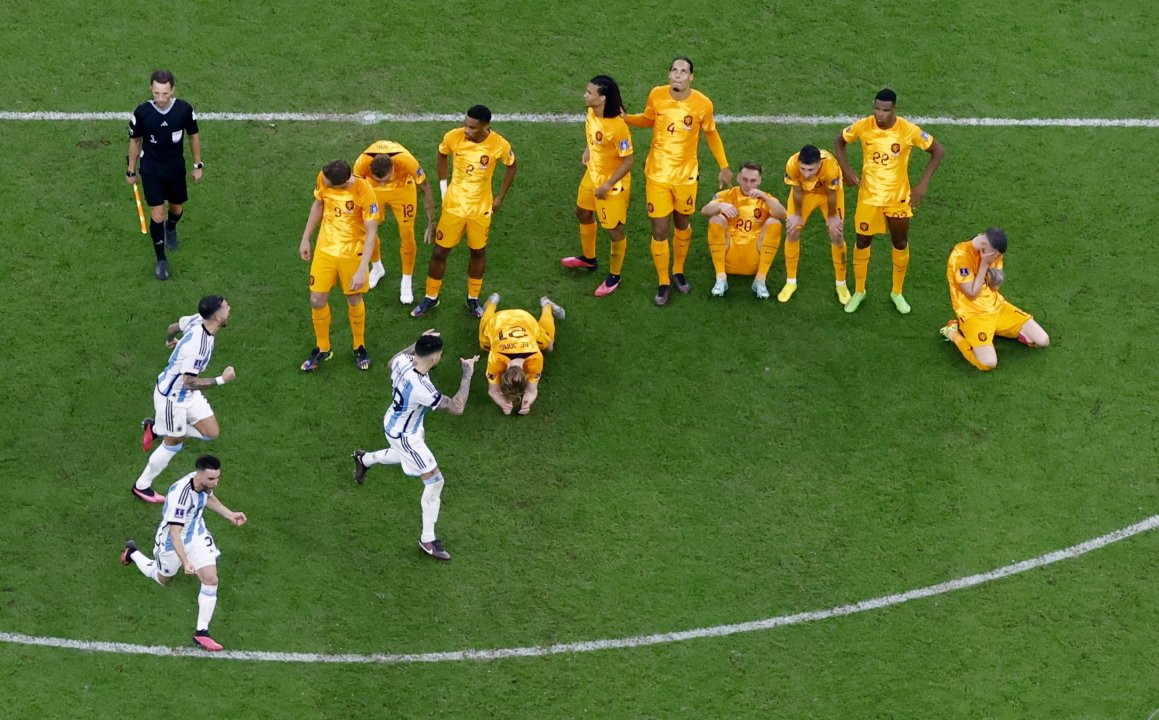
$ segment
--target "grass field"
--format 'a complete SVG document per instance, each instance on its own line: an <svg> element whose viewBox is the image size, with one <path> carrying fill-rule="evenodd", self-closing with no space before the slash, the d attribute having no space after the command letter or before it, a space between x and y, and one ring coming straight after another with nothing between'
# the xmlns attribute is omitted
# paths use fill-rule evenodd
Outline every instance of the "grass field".
<svg viewBox="0 0 1159 720"><path fill-rule="evenodd" d="M638 156L623 289L602 301L590 296L600 277L559 270L558 259L579 250L573 210L583 139L579 124L494 123L519 154L519 177L493 227L485 289L528 309L545 293L568 308L532 415L504 418L477 377L465 416L431 415L428 439L447 478L438 532L456 559L442 566L417 552L420 485L392 468L373 468L365 488L350 482L350 450L381 447L389 356L433 324L447 337L448 359L433 375L445 392L458 384L457 355L475 354L475 323L463 310L466 251L452 253L440 309L419 322L396 299L398 257L386 241L387 280L367 298L371 373L353 368L342 302L333 305L336 358L313 377L296 369L313 343L299 241L317 168L384 137L404 143L431 172L444 123L202 122L206 180L192 189L170 283L157 283L123 173L124 122L0 122L9 171L0 183L0 245L9 257L0 348L4 368L0 503L0 633L155 646L187 646L195 617L197 583L186 578L164 591L115 561L126 536L147 545L159 515L127 492L145 462L136 431L165 358L164 328L213 291L234 306L209 370L235 365L238 382L210 392L224 432L210 448L224 460L220 497L251 519L242 529L208 518L223 552L215 636L230 650L314 653L422 653L537 646L685 630L823 609L980 573L1110 532L1157 513L1155 349L1159 207L1150 128L925 126L949 151L912 226L906 318L888 303L889 245L876 241L866 304L850 316L836 303L824 230L815 217L804 236L800 290L789 304L758 303L739 280L725 299L714 299L703 223L697 220L688 272L694 291L657 310L642 191L647 132L634 132ZM332 3L324 13L305 3L199 4L162 23L148 2L97 11L85 4L14 1L0 8L10 76L0 87L0 111L126 111L147 97L150 70L173 69L179 94L202 112L459 112L479 101L499 112L580 113L586 79L603 71L617 77L634 112L677 52L690 55L718 114L866 115L880 86L896 88L902 116L1154 118L1157 14L1151 3L864 3L854 8L741 2L724 13L649 3ZM16 718L136 718L190 710L223 717L638 718L1141 718L1159 707L1155 617L1159 538L1149 532L1087 555L974 588L856 615L772 630L631 649L513 659L411 664L305 664L117 654L0 643L0 715ZM978 374L936 332L950 314L943 269L951 246L996 223L1011 235L1005 293L1037 317L1053 339L1043 352L1004 342L995 373ZM766 189L784 196L778 167L807 141L829 148L840 126L726 124L721 128L731 161L763 161ZM167 488L202 450L192 442L156 484ZM716 166L703 148L702 205ZM769 276L774 294L785 274L781 256Z"/></svg>

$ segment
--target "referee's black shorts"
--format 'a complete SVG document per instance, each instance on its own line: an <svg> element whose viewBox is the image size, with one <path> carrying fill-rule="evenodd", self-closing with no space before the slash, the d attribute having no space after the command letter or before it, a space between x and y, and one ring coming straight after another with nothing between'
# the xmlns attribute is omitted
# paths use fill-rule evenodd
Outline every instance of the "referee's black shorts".
<svg viewBox="0 0 1159 720"><path fill-rule="evenodd" d="M167 201L172 204L184 204L188 199L188 194L185 168L183 163L179 165L168 167L164 166L153 168L147 171L142 167L140 178L146 202L150 207L162 205Z"/></svg>

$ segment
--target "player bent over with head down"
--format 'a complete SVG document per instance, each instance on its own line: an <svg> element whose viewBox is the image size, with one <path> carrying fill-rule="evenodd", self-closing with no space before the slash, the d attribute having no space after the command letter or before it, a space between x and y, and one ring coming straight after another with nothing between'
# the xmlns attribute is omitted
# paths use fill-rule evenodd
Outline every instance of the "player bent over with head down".
<svg viewBox="0 0 1159 720"><path fill-rule="evenodd" d="M461 358L462 377L459 389L453 397L444 396L437 390L429 377L429 372L440 362L443 352L443 340L435 330L427 330L410 346L402 350L391 359L392 400L384 417L384 431L389 447L372 453L357 449L353 454L355 480L360 486L364 483L367 467L379 464L399 464L406 475L420 478L424 485L421 501L422 529L418 545L421 550L437 559L446 561L452 559L435 534L444 482L443 475L425 441L424 417L428 410L441 410L456 415L463 413L469 395L470 383L478 357Z"/></svg>
<svg viewBox="0 0 1159 720"><path fill-rule="evenodd" d="M248 522L245 513L228 509L213 493L220 480L221 466L219 459L211 455L202 455L196 461L195 470L171 485L166 496L161 520L155 536L154 559L139 550L132 539L127 542L119 557L124 566L135 564L144 576L164 586L168 585L182 568L187 575L196 575L202 584L198 598L198 612L193 643L206 650L217 651L224 649L208 633L209 624L216 606L219 581L216 564L220 551L204 522L204 512L207 508L219 514L235 526L240 526Z"/></svg>
<svg viewBox="0 0 1159 720"><path fill-rule="evenodd" d="M442 194L442 210L435 234L435 247L429 262L424 298L411 310L412 317L422 317L438 305L448 256L466 232L469 253L466 308L475 318L482 317L482 308L478 298L481 291L486 263L486 252L492 219L501 206L517 172L516 158L509 142L491 128L491 110L484 105L475 105L468 109L463 126L447 132L438 146L437 168ZM498 195L492 196L492 177L498 164L503 164L505 168ZM452 158L453 173L448 186L448 157Z"/></svg>
<svg viewBox="0 0 1159 720"><path fill-rule="evenodd" d="M301 371L312 372L332 357L330 334L331 317L328 296L335 283L339 283L348 303L348 318L351 329L355 364L361 370L369 370L371 362L365 344L366 309L362 297L368 288L369 261L377 238L377 228L384 214L368 181L353 175L350 165L344 160L334 160L327 164L317 175L313 203L300 241L299 256L310 263L309 279L310 301L316 344L309 356L301 365ZM311 238L318 228L317 244L311 252Z"/></svg>
<svg viewBox="0 0 1159 720"><path fill-rule="evenodd" d="M166 345L172 349L167 365L157 378L153 392L154 418L144 418L142 448L149 452L158 436L165 439L151 454L146 466L132 488L132 493L141 500L158 504L165 501L164 497L152 490L152 484L181 449L185 437L208 441L218 437L220 429L213 410L202 393L205 388L222 385L235 379L236 373L232 366L228 367L216 378L200 378L212 358L217 332L228 323L230 305L222 296L212 295L200 300L197 314L185 316L167 327Z"/></svg>
<svg viewBox="0 0 1159 720"><path fill-rule="evenodd" d="M947 341L951 341L972 365L982 371L994 370L998 361L993 342L995 336L1013 338L1030 347L1043 348L1049 346L1049 336L1031 315L1007 301L999 290L1004 282L1004 257L1008 244L1006 233L995 226L955 246L950 255L946 273L951 300L957 319L950 322L939 331Z"/></svg>
<svg viewBox="0 0 1159 720"><path fill-rule="evenodd" d="M353 174L368 180L383 211L390 207L398 225L400 240L400 302L408 305L413 302L413 274L417 249L415 237L415 221L417 202L417 187L422 189L427 221L423 242L430 244L434 236L435 220L435 206L433 194L424 171L415 157L403 145L387 140L378 140L364 151L354 163ZM374 288L386 273L381 261L381 241L376 237L370 265L369 288Z"/></svg>
<svg viewBox="0 0 1159 720"><path fill-rule="evenodd" d="M562 258L561 265L566 268L576 268L594 271L598 267L596 254L597 220L607 231L611 241L609 274L595 291L595 296L604 297L618 289L627 243L624 227L626 220L631 188L631 170L634 164L634 152L628 127L622 116L623 106L619 88L611 76L599 75L592 78L585 89L584 98L587 109L585 128L586 144L582 158L585 169L577 194L576 217L580 224L581 255Z"/></svg>
<svg viewBox="0 0 1159 720"><path fill-rule="evenodd" d="M738 185L716 193L711 201L701 210L701 214L709 218L708 243L717 280L710 293L714 296L723 296L728 290L727 274L755 275L752 288L758 299L767 299L769 295L766 283L766 277L776 255L781 239L782 223L786 218L786 211L777 198L761 190L762 168L758 163L749 162L743 164L737 176Z"/></svg>
<svg viewBox="0 0 1159 720"><path fill-rule="evenodd" d="M538 394L538 384L542 374L544 361L543 352L553 350L555 334L555 320L565 318L565 309L546 297L540 298L541 312L538 321L529 313L520 309L498 310L499 293L489 296L479 328L479 340L481 348L489 352L487 363L488 394L505 414L511 414L517 406L519 415L527 415Z"/></svg>
<svg viewBox="0 0 1159 720"><path fill-rule="evenodd" d="M805 145L799 152L790 157L786 164L785 182L790 188L787 211L785 252L786 284L776 298L781 302L787 302L797 290L797 272L800 255L800 234L812 213L819 208L823 212L831 245L831 253L836 281L836 291L840 304L845 305L851 297L846 282L846 246L843 236L845 210L844 191L839 163L833 155L812 145Z"/></svg>

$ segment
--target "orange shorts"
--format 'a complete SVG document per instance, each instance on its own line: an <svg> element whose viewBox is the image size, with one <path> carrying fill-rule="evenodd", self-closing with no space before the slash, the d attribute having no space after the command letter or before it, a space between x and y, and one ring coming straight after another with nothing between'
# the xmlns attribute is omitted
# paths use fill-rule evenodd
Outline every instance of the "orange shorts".
<svg viewBox="0 0 1159 720"><path fill-rule="evenodd" d="M855 220L856 234L869 236L883 234L888 231L887 218L908 218L913 216L912 207L907 203L888 206L878 206L868 205L858 202L855 213Z"/></svg>
<svg viewBox="0 0 1159 720"><path fill-rule="evenodd" d="M630 194L630 185L626 176L612 188L604 199L598 199L595 195L596 185L585 171L578 190L576 204L581 209L595 212L598 220L604 229L613 229L618 226L626 223Z"/></svg>
<svg viewBox="0 0 1159 720"><path fill-rule="evenodd" d="M998 311L965 319L959 319L959 330L967 341L972 347L976 346L993 345L993 337L1017 338L1022 327L1034 317L1009 302L1005 302Z"/></svg>
<svg viewBox="0 0 1159 720"><path fill-rule="evenodd" d="M674 212L686 215L694 215L697 209L696 202L698 184L694 182L678 184L656 182L651 180L646 180L646 194L647 210L649 218L657 218L666 217Z"/></svg>
<svg viewBox="0 0 1159 720"><path fill-rule="evenodd" d="M472 250L480 250L485 248L488 241L491 222L491 214L489 210L485 215L466 218L444 212L439 219L435 236L436 245L446 248L454 248L459 244L465 231L467 235L468 248Z"/></svg>

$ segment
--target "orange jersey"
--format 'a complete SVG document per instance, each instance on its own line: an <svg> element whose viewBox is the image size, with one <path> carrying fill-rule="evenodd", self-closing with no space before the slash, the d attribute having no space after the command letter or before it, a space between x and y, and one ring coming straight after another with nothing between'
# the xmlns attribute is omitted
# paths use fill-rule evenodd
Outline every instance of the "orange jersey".
<svg viewBox="0 0 1159 720"><path fill-rule="evenodd" d="M587 173L593 184L598 187L609 180L616 172L624 158L634 154L630 133L626 122L619 116L611 118L598 117L592 109L588 108L585 126L586 141L589 154ZM617 185L622 189L630 186L630 174L623 176Z"/></svg>
<svg viewBox="0 0 1159 720"><path fill-rule="evenodd" d="M855 122L841 131L846 143L861 140L863 156L863 165L857 202L868 205L885 207L907 203L910 195L910 183L908 173L908 164L912 147L916 146L928 151L935 139L916 125L898 116L892 128L883 130L878 127L875 118L871 115Z"/></svg>
<svg viewBox="0 0 1159 720"><path fill-rule="evenodd" d="M366 180L353 175L346 187L331 187L325 184L323 173L319 171L313 197L324 205L315 251L342 258L357 257L362 253L367 232L365 222L371 219L381 221L384 215L373 190Z"/></svg>
<svg viewBox="0 0 1159 720"><path fill-rule="evenodd" d="M698 144L701 131L712 132L716 130L712 102L703 94L694 89L685 100L676 100L671 97L670 86L656 86L649 94L643 115L653 123L652 143L645 166L645 175L648 180L661 183L684 184L697 181L699 175L698 160Z"/></svg>
<svg viewBox="0 0 1159 720"><path fill-rule="evenodd" d="M763 199L750 197L744 194L739 186L735 186L718 192L713 197L713 202L722 202L731 204L737 208L738 214L737 218L726 219L730 236L734 242L739 238L755 241L763 228L765 223L771 216L768 206Z"/></svg>
<svg viewBox="0 0 1159 720"><path fill-rule="evenodd" d="M391 141L379 140L366 149L357 159L353 167L353 173L368 180L373 187L396 189L412 184L419 185L426 181L426 176L417 159L402 145ZM388 182L378 183L372 177L370 166L374 158L384 154L390 156L392 163L392 172Z"/></svg>
<svg viewBox="0 0 1159 720"><path fill-rule="evenodd" d="M980 267L981 255L974 247L971 240L956 245L950 254L946 273L952 305L957 317L962 320L998 312L1006 302L1001 293L984 284L976 297L971 299L960 288L960 283L968 283L974 280ZM1004 258L1000 256L991 264L991 268L1002 269Z"/></svg>
<svg viewBox="0 0 1159 720"><path fill-rule="evenodd" d="M842 192L842 182L840 165L834 156L827 151L821 150L821 164L817 172L812 179L806 179L800 169L799 152L792 155L786 163L785 174L785 184L792 187L800 187L805 192L826 193L832 191Z"/></svg>
<svg viewBox="0 0 1159 720"><path fill-rule="evenodd" d="M489 350L487 376L490 383L498 383L502 373L510 363L510 356L519 355L528 357L524 363L524 370L530 382L538 382L542 373L543 361L541 350L549 345L551 340L530 313L520 309L500 310L494 313L481 333L483 349Z"/></svg>
<svg viewBox="0 0 1159 720"><path fill-rule="evenodd" d="M477 143L466 138L464 127L460 127L447 132L440 143L438 149L440 154L453 157L453 171L447 193L443 200L443 211L462 217L477 217L490 214L493 202L492 185L491 181L495 168L500 162L506 166L515 164L515 156L509 142L492 129L482 142Z"/></svg>

